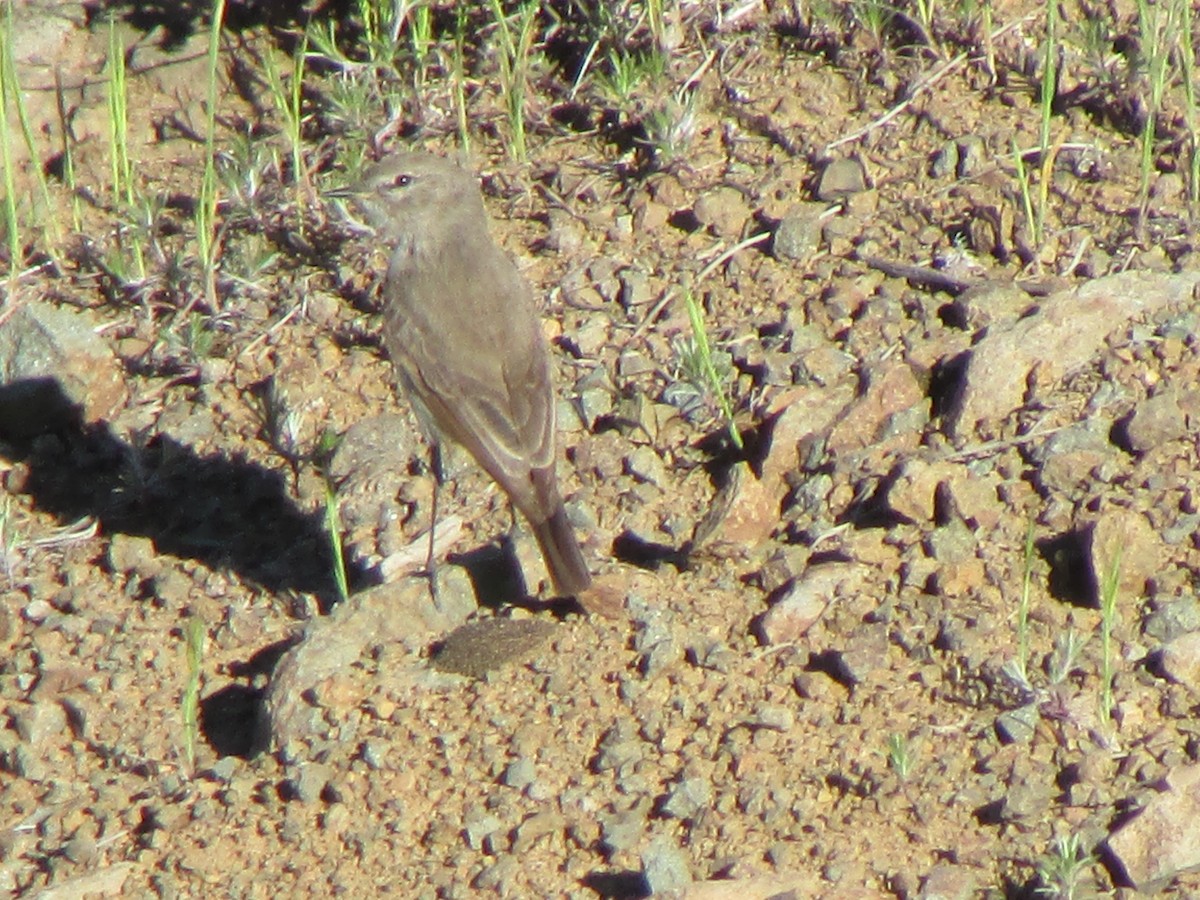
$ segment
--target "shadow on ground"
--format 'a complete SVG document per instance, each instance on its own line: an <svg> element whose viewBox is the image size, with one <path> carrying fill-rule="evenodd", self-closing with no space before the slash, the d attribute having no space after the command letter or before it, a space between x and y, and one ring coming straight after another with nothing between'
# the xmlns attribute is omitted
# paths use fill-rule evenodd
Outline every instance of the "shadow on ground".
<svg viewBox="0 0 1200 900"><path fill-rule="evenodd" d="M9 476L9 489L32 497L38 509L50 513L65 525L93 516L106 535L123 534L150 537L158 553L196 561L214 570L228 571L273 593L292 591L315 595L324 611L338 594L333 579L333 562L322 513L299 510L289 496L284 476L250 461L216 454L203 456L172 438L158 435L137 447L115 435L105 423L83 424L75 412L52 431L26 438L11 437L0 420L0 457L22 468ZM0 385L0 409L31 388L27 381ZM56 384L63 409L71 407Z"/></svg>

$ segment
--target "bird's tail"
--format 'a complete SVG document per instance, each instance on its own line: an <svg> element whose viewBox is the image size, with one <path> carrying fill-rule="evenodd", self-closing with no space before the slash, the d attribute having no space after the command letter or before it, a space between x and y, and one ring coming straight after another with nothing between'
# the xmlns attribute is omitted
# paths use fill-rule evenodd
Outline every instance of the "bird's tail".
<svg viewBox="0 0 1200 900"><path fill-rule="evenodd" d="M565 597L576 597L591 585L591 576L574 531L563 506L560 501L551 517L540 522L531 522L531 526L557 593Z"/></svg>

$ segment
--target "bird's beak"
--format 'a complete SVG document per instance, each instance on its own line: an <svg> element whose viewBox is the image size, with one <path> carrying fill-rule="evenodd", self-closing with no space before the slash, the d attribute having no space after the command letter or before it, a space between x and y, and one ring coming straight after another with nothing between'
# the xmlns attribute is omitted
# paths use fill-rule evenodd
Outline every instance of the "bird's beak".
<svg viewBox="0 0 1200 900"><path fill-rule="evenodd" d="M324 191L324 197L332 201L340 216L356 233L371 234L376 231L357 214L356 203L365 193L353 185L349 185Z"/></svg>

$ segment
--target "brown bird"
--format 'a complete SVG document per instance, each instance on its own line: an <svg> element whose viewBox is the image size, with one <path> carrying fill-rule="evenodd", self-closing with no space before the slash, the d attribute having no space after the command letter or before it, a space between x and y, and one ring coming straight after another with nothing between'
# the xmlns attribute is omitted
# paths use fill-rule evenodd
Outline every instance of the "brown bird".
<svg viewBox="0 0 1200 900"><path fill-rule="evenodd" d="M356 185L333 194L349 198L367 226L391 253L383 289L383 340L401 385L436 442L441 435L463 445L504 491L530 524L558 594L575 597L591 585L591 577L559 494L555 466L555 409L548 351L528 285L508 256L493 242L477 178L449 160L425 153L399 152L369 167Z"/></svg>

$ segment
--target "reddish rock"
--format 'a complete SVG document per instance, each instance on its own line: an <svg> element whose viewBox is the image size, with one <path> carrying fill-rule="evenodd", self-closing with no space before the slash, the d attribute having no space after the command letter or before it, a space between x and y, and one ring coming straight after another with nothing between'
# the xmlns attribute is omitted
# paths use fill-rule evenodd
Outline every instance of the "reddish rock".
<svg viewBox="0 0 1200 900"><path fill-rule="evenodd" d="M1000 421L1023 405L1031 380L1042 386L1057 384L1066 373L1091 360L1102 346L1107 336L1133 319L1152 314L1190 301L1200 280L1200 272L1169 275L1132 271L1090 281L1082 286L1053 294L1042 301L1037 313L1015 321L1010 327L991 331L969 352L961 391L955 399L947 419L949 435L959 441L992 436Z"/></svg>
<svg viewBox="0 0 1200 900"><path fill-rule="evenodd" d="M839 454L858 451L894 436L892 432L894 416L921 405L927 419L929 401L910 365L897 362L871 374L864 393L833 428L829 440L829 451ZM909 440L898 442L916 447L917 428L901 426L898 432Z"/></svg>
<svg viewBox="0 0 1200 900"><path fill-rule="evenodd" d="M1114 859L1134 886L1141 891L1153 891L1180 873L1200 867L1200 831L1194 825L1200 817L1200 765L1189 765L1174 769L1167 775L1167 789L1150 800L1140 814L1117 829L1108 839L1108 847Z"/></svg>

